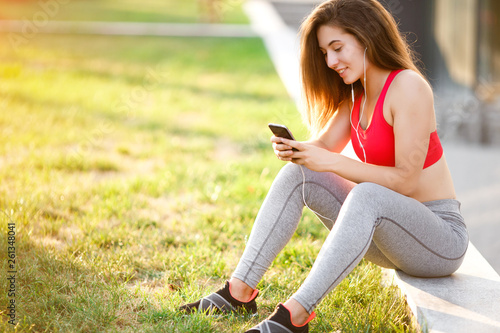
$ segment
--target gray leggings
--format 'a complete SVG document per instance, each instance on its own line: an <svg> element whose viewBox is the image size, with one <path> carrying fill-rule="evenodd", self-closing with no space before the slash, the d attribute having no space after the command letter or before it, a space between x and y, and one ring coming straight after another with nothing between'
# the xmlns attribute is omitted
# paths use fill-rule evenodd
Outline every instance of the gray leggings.
<svg viewBox="0 0 500 333"><path fill-rule="evenodd" d="M468 245L468 234L460 210L460 203L452 199L432 201L423 203L376 184L368 183L355 184L333 173L313 172L304 167L305 185L303 189L303 175L300 166L290 163L284 166L276 178L258 214L244 252L232 276L255 288L277 255L289 241L297 228L304 207L303 190L308 206L319 214L332 219L335 223L320 217L330 231L308 276L300 288L292 297L311 313L322 299L350 273L363 257L380 266L401 270L410 275L422 277L436 277L449 275L458 269L462 262Z"/></svg>

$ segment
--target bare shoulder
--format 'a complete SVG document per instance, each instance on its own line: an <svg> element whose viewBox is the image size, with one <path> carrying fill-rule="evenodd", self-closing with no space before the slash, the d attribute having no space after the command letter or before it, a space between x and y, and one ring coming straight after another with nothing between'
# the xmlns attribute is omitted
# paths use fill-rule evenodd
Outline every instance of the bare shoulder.
<svg viewBox="0 0 500 333"><path fill-rule="evenodd" d="M393 96L398 96L404 99L417 100L422 100L428 99L433 100L433 94L432 89L429 83L419 74L412 70L408 69L404 70L398 74L391 85L393 92Z"/></svg>
<svg viewBox="0 0 500 333"><path fill-rule="evenodd" d="M398 74L391 85L390 98L390 105L393 116L397 110L397 112L417 112L420 114L425 113L429 115L434 114L434 101L432 88L428 82L418 73L412 70L405 70Z"/></svg>

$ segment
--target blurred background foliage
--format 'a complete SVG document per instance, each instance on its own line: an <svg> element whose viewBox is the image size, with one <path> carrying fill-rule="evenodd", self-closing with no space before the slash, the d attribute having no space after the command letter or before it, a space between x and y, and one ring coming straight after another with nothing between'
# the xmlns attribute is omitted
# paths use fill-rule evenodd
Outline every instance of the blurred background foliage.
<svg viewBox="0 0 500 333"><path fill-rule="evenodd" d="M132 21L143 22L161 22L184 23L209 22L214 23L247 23L248 21L241 8L242 0L143 0L139 2L134 0L15 0L0 0L0 19L42 19L40 11L47 13L52 19L62 21L95 21L128 22Z"/></svg>

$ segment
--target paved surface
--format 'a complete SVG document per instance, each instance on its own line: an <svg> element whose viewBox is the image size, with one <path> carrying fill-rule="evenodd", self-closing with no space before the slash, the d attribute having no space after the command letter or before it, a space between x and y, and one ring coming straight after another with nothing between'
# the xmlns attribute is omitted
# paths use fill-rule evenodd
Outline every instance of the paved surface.
<svg viewBox="0 0 500 333"><path fill-rule="evenodd" d="M469 229L471 241L484 257L496 271L500 273L500 147L489 147L456 142L450 142L444 141L443 144L448 163L454 180L458 198L462 203L462 212ZM246 10L261 35L265 37L264 41L277 70L291 97L300 105L300 92L298 68L298 40L297 35L298 19L302 20L316 1L285 0L277 1L252 0ZM273 14L263 14L272 11L276 12L286 24L280 24L273 21ZM352 148L348 147L345 152L349 156L353 155Z"/></svg>
<svg viewBox="0 0 500 333"><path fill-rule="evenodd" d="M444 143L445 154L454 180L458 199L462 202L462 211L469 230L471 241L496 271L500 273L500 155L500 147L491 147L454 142Z"/></svg>
<svg viewBox="0 0 500 333"><path fill-rule="evenodd" d="M312 0L308 1L278 0L271 0L270 2L280 15L285 23L286 24L296 30L298 30L303 19L311 12L315 5L323 1Z"/></svg>

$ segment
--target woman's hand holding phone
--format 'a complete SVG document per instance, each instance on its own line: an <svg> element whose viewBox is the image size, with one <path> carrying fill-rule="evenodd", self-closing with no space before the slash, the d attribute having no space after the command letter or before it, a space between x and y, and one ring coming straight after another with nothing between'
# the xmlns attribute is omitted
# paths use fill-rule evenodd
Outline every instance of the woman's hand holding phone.
<svg viewBox="0 0 500 333"><path fill-rule="evenodd" d="M317 142L310 141L308 142L299 142L294 140L292 133L284 126L282 125L268 124L274 134L271 139L271 140L275 154L280 160L284 161L291 162L305 166L311 170L321 172L326 171L330 171L331 166L335 163L336 154L329 151L325 148L319 146Z"/></svg>
<svg viewBox="0 0 500 333"><path fill-rule="evenodd" d="M294 151L293 151L291 146L282 143L282 139L283 138L275 136L275 135L271 137L271 140L273 147L274 152L278 159L285 161L292 161L291 154L292 156Z"/></svg>
<svg viewBox="0 0 500 333"><path fill-rule="evenodd" d="M269 124L269 128L270 128L274 135L271 140L275 154L280 160L287 161L292 161L291 155L293 155L293 152L298 150L289 145L283 143L283 138L290 140L296 140L295 139L290 131L286 126L277 124Z"/></svg>

